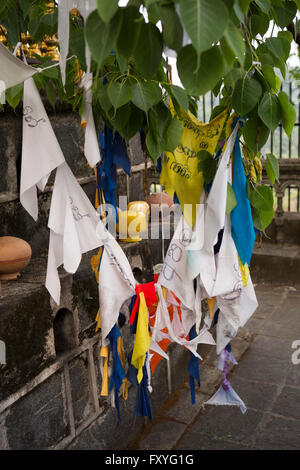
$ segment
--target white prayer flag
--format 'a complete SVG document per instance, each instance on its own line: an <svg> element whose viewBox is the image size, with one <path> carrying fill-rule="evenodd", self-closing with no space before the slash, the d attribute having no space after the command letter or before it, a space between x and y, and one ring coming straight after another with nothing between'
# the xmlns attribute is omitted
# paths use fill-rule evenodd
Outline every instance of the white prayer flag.
<svg viewBox="0 0 300 470"><path fill-rule="evenodd" d="M218 316L217 329L217 346L216 350L218 355L236 335L239 327L243 327L258 307L258 304L250 274L249 276L247 286L239 286L233 291L225 295L217 296L216 300L216 304L220 311Z"/></svg>
<svg viewBox="0 0 300 470"><path fill-rule="evenodd" d="M2 91L9 88L17 85L21 83L38 72L38 69L30 66L26 64L21 60L16 57L0 42L0 73L1 89Z"/></svg>
<svg viewBox="0 0 300 470"><path fill-rule="evenodd" d="M110 233L106 230L104 226L98 226L102 229L102 233L98 231L104 245L102 257L100 264L99 277L99 301L101 324L101 332L103 341L117 322L122 305L135 294L135 288L136 282L134 277L127 257L118 243Z"/></svg>
<svg viewBox="0 0 300 470"><path fill-rule="evenodd" d="M57 169L52 198L48 224L50 231L50 237L46 283L46 287L54 300L59 306L60 300L60 282L57 268L63 264L65 270L70 273L75 273L80 263L82 254L101 246L103 242L97 230L97 225L102 223L97 212L66 163L62 163Z"/></svg>
<svg viewBox="0 0 300 470"><path fill-rule="evenodd" d="M65 159L46 112L39 93L32 77L24 82L23 111L23 127L22 150L21 180L20 195L20 200L23 206L36 221L38 217L38 208L37 191L36 186L43 191L47 182L49 175L55 168L63 163Z"/></svg>
<svg viewBox="0 0 300 470"><path fill-rule="evenodd" d="M101 159L99 147L99 143L94 120L92 104L93 99L93 95L92 88L93 78L92 73L83 74L82 85L84 88L84 104L83 113L81 119L82 125L86 126L85 127L85 136L84 153L90 166L92 168L99 163Z"/></svg>
<svg viewBox="0 0 300 470"><path fill-rule="evenodd" d="M158 284L174 292L184 306L193 311L195 303L195 294L193 281L189 279L188 275L187 256L187 252L186 248L190 243L192 235L192 229L183 216L182 217L177 226L173 237L170 243L162 268L161 273L158 280Z"/></svg>

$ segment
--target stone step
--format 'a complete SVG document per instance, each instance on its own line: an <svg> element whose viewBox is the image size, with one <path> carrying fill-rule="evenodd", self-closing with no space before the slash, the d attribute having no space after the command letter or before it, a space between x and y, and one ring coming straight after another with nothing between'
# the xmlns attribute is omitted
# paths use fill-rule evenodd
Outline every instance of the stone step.
<svg viewBox="0 0 300 470"><path fill-rule="evenodd" d="M255 246L252 257L251 264L251 275L254 282L270 282L276 284L281 284L283 283L291 286L300 285L300 245L264 243L261 248Z"/></svg>

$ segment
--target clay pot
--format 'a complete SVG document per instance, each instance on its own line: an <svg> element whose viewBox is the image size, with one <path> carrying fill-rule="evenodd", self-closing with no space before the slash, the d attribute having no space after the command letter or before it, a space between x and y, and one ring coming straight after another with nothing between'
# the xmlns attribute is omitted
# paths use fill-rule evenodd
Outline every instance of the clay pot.
<svg viewBox="0 0 300 470"><path fill-rule="evenodd" d="M151 205L153 204L158 205L166 205L170 207L174 204L172 197L168 194L164 192L160 192L162 193L155 193L149 194L146 198L146 200L151 209Z"/></svg>
<svg viewBox="0 0 300 470"><path fill-rule="evenodd" d="M137 242L142 240L139 234L145 232L147 227L146 216L143 212L138 212L131 210L125 211L119 211L118 215L119 217L119 223L115 225L118 233L119 233L119 237L120 241L127 242ZM123 233L124 228L126 231L126 233ZM134 224L132 225L133 220ZM133 230L133 233L130 232Z"/></svg>
<svg viewBox="0 0 300 470"><path fill-rule="evenodd" d="M20 272L27 266L31 258L32 252L30 245L25 241L19 238L9 236L0 237L0 281L13 280L20 276Z"/></svg>

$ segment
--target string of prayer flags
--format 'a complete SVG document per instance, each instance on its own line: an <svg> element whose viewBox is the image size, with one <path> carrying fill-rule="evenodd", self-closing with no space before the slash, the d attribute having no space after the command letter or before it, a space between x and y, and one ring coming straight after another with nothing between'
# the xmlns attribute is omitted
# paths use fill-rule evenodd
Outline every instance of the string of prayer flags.
<svg viewBox="0 0 300 470"><path fill-rule="evenodd" d="M38 216L37 186L43 192L48 180L50 173L56 168L65 162L65 159L50 122L33 78L29 78L24 83L23 108L23 125L22 148L21 178L20 193L20 200L22 205L33 218L36 222ZM22 64L21 60L16 60Z"/></svg>
<svg viewBox="0 0 300 470"><path fill-rule="evenodd" d="M73 174L66 162L57 167L52 197L48 225L50 232L48 259L46 281L46 287L58 306L60 302L60 281L57 269L63 264L65 270L70 273L75 273L80 263L82 254L99 247L104 244L97 227L102 224L96 211L90 201Z"/></svg>

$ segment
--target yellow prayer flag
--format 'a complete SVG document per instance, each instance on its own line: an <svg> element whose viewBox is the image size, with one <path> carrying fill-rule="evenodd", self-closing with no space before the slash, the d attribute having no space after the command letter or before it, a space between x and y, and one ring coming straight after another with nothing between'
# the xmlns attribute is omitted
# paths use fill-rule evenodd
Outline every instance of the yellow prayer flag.
<svg viewBox="0 0 300 470"><path fill-rule="evenodd" d="M139 384L143 377L143 373L142 369L144 365L145 361L145 356L150 347L151 339L149 334L148 311L145 299L144 293L142 291L139 295L139 307L138 318L137 322L136 335L132 357L131 363L138 370L137 379Z"/></svg>
<svg viewBox="0 0 300 470"><path fill-rule="evenodd" d="M212 154L214 153L219 140L228 114L228 110L226 110L207 124L201 123L191 112L181 109L181 116L179 119L183 122L184 128L180 144L173 152L164 152L163 156L161 176L160 181L161 185L165 187L166 192L174 198L175 191L184 215L187 222L192 226L195 222L196 210L196 206L199 202L204 182L202 173L198 171L198 160L197 155L201 150L205 150ZM171 101L170 104L170 109L173 114L176 114ZM185 208L184 205L191 205Z"/></svg>

